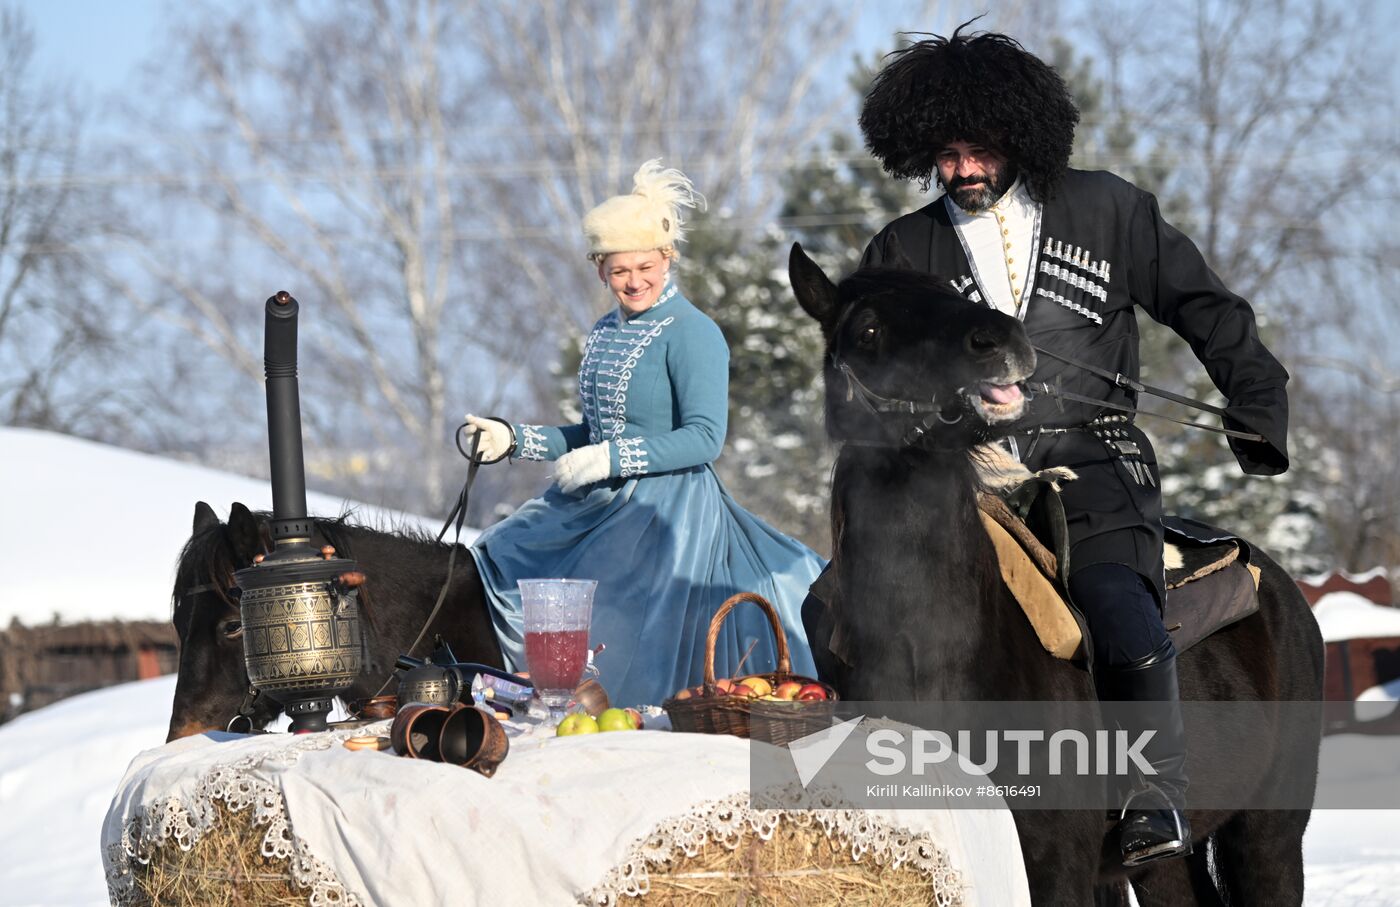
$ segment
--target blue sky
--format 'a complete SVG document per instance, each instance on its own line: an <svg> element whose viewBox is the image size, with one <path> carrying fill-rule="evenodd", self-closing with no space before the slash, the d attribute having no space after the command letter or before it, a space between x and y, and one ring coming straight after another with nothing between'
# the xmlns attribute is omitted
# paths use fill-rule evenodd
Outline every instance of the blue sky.
<svg viewBox="0 0 1400 907"><path fill-rule="evenodd" d="M84 94L97 95L119 88L157 43L163 3L158 0L20 0L19 6L25 13L35 31L37 66L46 76L67 82Z"/></svg>

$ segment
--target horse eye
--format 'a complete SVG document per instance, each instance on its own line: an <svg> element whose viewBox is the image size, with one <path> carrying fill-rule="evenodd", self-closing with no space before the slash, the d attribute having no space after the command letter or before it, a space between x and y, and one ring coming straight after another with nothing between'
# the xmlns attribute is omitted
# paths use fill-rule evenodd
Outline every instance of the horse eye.
<svg viewBox="0 0 1400 907"><path fill-rule="evenodd" d="M221 633L228 639L235 639L240 638L243 634L243 626L241 620L233 619L221 623L219 627Z"/></svg>

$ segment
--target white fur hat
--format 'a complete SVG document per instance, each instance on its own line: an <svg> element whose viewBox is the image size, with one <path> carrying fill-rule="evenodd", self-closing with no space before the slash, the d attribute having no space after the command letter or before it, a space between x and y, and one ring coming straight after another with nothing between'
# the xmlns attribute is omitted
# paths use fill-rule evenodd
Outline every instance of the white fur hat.
<svg viewBox="0 0 1400 907"><path fill-rule="evenodd" d="M657 249L671 249L685 237L679 212L682 207L703 209L705 201L682 172L675 169L662 169L660 158L646 161L635 173L633 193L608 198L587 213L582 222L590 256L600 256L618 252L647 251Z"/></svg>

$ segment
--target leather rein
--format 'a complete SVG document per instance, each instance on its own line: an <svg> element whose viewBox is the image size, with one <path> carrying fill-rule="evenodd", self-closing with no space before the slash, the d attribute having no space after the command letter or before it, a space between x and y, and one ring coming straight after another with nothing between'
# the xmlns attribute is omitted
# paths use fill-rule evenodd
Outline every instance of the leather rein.
<svg viewBox="0 0 1400 907"><path fill-rule="evenodd" d="M1154 396L1224 418L1228 415L1225 410L1207 403L1135 380L1126 376L1038 347L1033 347L1036 352L1108 380L1115 385L1137 393ZM1024 388L1074 402L1091 404L1123 412L1146 415L1194 428L1215 432L1243 440L1268 443L1261 434L1236 430L1180 419L1163 414L1073 393L1044 382L1024 382Z"/></svg>
<svg viewBox="0 0 1400 907"><path fill-rule="evenodd" d="M864 439L837 439L846 445L876 447L915 447L924 442L939 424L952 425L963 420L965 413L960 404L964 394L960 389L951 404L939 405L936 395L926 400L882 396L864 384L839 354L832 353L832 367L846 380L846 401L857 403L884 425L891 416L923 417L903 432L897 443ZM1094 405L1117 411L1150 416L1186 426L1219 433L1242 440L1267 443L1263 435L1181 419L1155 412L1071 392L1046 382L1018 382L1029 403L1037 392L1068 401ZM1118 387L1164 399L1225 418L1228 414L1222 408L1132 379L1127 376L1038 347L1033 347L1036 352L1106 379ZM951 409L958 412L954 419L943 414ZM833 333L838 337L843 318Z"/></svg>

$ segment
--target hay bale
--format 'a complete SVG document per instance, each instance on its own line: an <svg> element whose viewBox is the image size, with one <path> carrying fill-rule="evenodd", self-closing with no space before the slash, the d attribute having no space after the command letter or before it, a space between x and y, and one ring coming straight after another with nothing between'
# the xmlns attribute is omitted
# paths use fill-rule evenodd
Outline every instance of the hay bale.
<svg viewBox="0 0 1400 907"><path fill-rule="evenodd" d="M709 907L726 904L767 907L886 907L891 904L955 907L964 903L956 875L940 858L932 870L907 862L897 866L869 851L855 860L849 843L816 821L783 817L766 839L751 827L729 840L714 835L691 856L678 846L669 859L647 861L647 894L619 902L644 907ZM218 819L187 852L171 841L151 850L149 863L131 862L135 896L125 903L147 907L305 907L313 890L294 881L287 860L265 857L260 850L268 827L255 824L252 810L230 811L222 801L214 801Z"/></svg>
<svg viewBox="0 0 1400 907"><path fill-rule="evenodd" d="M712 907L718 903L757 907L887 907L891 904L945 907L962 903L961 892L951 879L939 878L908 863L892 867L868 853L854 860L849 846L819 826L781 821L767 841L754 831L745 831L734 848L712 839L693 856L679 855L670 862L648 869L648 893L629 903L683 907Z"/></svg>
<svg viewBox="0 0 1400 907"><path fill-rule="evenodd" d="M181 907L196 905L203 907L306 907L312 889L299 886L292 877L286 861L262 856L261 844L268 828L254 824L252 809L233 812L221 801L214 801L218 819L187 852L171 841L152 849L149 864L131 863L137 896L131 902L143 907Z"/></svg>
<svg viewBox="0 0 1400 907"><path fill-rule="evenodd" d="M885 907L890 903L939 907L933 881L908 865L896 868L882 867L872 859L855 862L847 850L816 828L798 828L785 823L766 841L756 834L747 834L734 851L719 843L709 843L696 856L679 859L674 865L649 873L649 893L640 899L640 903L696 907L729 903L757 907L807 907L811 905L847 905L851 907Z"/></svg>

